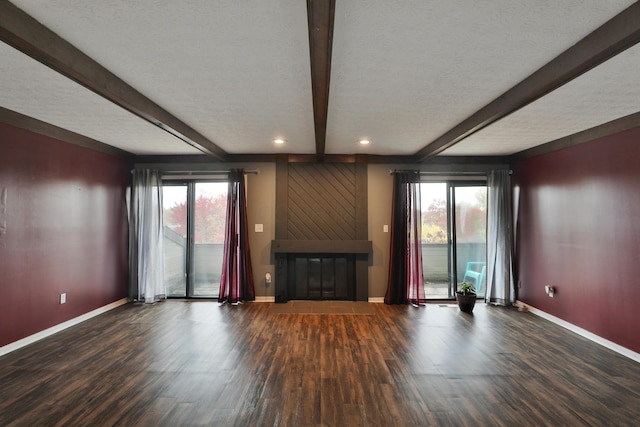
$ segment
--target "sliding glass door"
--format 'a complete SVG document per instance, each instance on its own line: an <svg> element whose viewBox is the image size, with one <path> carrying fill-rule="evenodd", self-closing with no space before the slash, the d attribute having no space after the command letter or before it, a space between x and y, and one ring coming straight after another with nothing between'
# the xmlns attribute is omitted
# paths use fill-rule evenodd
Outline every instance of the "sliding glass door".
<svg viewBox="0 0 640 427"><path fill-rule="evenodd" d="M450 181L421 183L422 215L422 247L423 269L425 284L425 294L428 299L453 299L459 283L465 281L473 283L480 297L485 293L486 283L486 184L482 182L468 182Z"/></svg>
<svg viewBox="0 0 640 427"><path fill-rule="evenodd" d="M448 199L448 188L446 182L421 183L422 241L423 275L425 282L425 295L427 299L446 299L451 297L451 272L449 267L450 263L450 241Z"/></svg>
<svg viewBox="0 0 640 427"><path fill-rule="evenodd" d="M193 251L192 264L193 278L190 296L199 297L218 297L223 260L223 249L225 229L227 193L228 184L219 182L196 182L195 187L195 202L193 212L194 225L193 236Z"/></svg>
<svg viewBox="0 0 640 427"><path fill-rule="evenodd" d="M185 182L167 182L163 187L165 271L165 283L169 297L218 297L221 273L226 214L226 197L228 183L224 182L204 182L189 181Z"/></svg>
<svg viewBox="0 0 640 427"><path fill-rule="evenodd" d="M452 202L454 211L453 243L452 247L455 270L455 283L468 282L473 284L479 296L484 296L486 288L486 246L487 190L485 185L451 184Z"/></svg>
<svg viewBox="0 0 640 427"><path fill-rule="evenodd" d="M167 295L171 297L185 297L187 286L187 272L186 268L187 252L187 225L188 221L187 208L187 192L188 188L186 184L177 184L173 185L163 185L163 210L164 248L164 279Z"/></svg>

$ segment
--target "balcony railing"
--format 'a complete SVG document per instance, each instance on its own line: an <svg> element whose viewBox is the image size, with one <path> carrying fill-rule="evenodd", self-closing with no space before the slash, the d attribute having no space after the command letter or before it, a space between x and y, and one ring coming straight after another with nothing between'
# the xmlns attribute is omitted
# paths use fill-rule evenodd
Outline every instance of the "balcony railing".
<svg viewBox="0 0 640 427"><path fill-rule="evenodd" d="M424 243L422 247L423 271L427 298L448 298L452 296L454 289L449 277L449 246L446 244L436 244ZM458 283L463 281L468 262L486 262L486 243L457 243L457 265L456 274Z"/></svg>
<svg viewBox="0 0 640 427"><path fill-rule="evenodd" d="M221 271L223 260L223 244L196 243L193 257L194 285L193 296L218 297L221 275ZM164 269L166 290L169 296L186 296L185 287L186 267L185 263L186 257L186 239L165 226L164 241L165 265Z"/></svg>

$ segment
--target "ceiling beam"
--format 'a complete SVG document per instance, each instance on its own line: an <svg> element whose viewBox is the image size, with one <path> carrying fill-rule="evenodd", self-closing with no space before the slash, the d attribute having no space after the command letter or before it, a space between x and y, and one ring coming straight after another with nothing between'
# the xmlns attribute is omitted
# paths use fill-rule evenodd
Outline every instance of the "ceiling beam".
<svg viewBox="0 0 640 427"><path fill-rule="evenodd" d="M636 2L532 74L441 136L437 138L414 155L422 162L438 154L476 132L549 93L632 46L640 41L640 2Z"/></svg>
<svg viewBox="0 0 640 427"><path fill-rule="evenodd" d="M317 161L323 161L325 154L326 131L328 110L331 61L335 7L335 0L307 0L307 8L312 90Z"/></svg>
<svg viewBox="0 0 640 427"><path fill-rule="evenodd" d="M225 151L164 109L137 91L105 68L15 6L8 1L0 1L0 40L76 82L108 100L166 131L216 160L223 160L227 157Z"/></svg>

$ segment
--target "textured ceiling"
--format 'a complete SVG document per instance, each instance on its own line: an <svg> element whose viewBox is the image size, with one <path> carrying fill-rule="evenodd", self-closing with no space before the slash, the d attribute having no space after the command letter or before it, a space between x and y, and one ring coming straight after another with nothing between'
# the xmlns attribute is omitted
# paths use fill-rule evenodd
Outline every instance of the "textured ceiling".
<svg viewBox="0 0 640 427"><path fill-rule="evenodd" d="M306 7L305 2L296 0L260 1L158 0L137 2L115 1L60 0L53 2L27 1L12 2L155 102L230 153L271 152L277 149L272 142L275 137L287 139L287 152L310 153L315 152Z"/></svg>
<svg viewBox="0 0 640 427"><path fill-rule="evenodd" d="M371 138L372 144L358 151L369 151L381 154L412 154L497 97L588 34L630 3L626 1L539 0L533 1L494 0L488 1L378 1L373 8L368 0L337 2L336 7L327 146L327 152L340 153L362 135Z"/></svg>
<svg viewBox="0 0 640 427"><path fill-rule="evenodd" d="M326 154L413 154L515 85L634 2L627 0L535 0L475 0L435 1L413 0L336 0L326 142ZM125 1L73 0L15 0L11 2L230 154L257 153L315 153L315 147L306 2L295 0L250 1L166 0ZM640 110L637 77L640 68L639 49L633 48L548 95L480 131L442 153L453 155L507 155ZM7 46L0 43L0 105L137 154L197 154L196 149ZM275 146L271 141L278 136L286 140L285 146ZM373 142L364 148L356 143L364 136Z"/></svg>
<svg viewBox="0 0 640 427"><path fill-rule="evenodd" d="M0 106L91 138L119 148L141 154L197 154L199 151L149 123L135 116L16 50L0 42Z"/></svg>
<svg viewBox="0 0 640 427"><path fill-rule="evenodd" d="M640 111L640 85L636 82L640 74L640 46L636 45L553 92L504 118L493 125L483 129L443 152L447 155L505 155L530 148Z"/></svg>

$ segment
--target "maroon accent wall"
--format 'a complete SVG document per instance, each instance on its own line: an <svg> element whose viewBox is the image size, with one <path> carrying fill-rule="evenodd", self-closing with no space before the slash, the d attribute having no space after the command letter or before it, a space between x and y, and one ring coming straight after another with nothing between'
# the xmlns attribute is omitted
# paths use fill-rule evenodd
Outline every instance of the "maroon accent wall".
<svg viewBox="0 0 640 427"><path fill-rule="evenodd" d="M127 220L125 194L130 181L132 164L124 159L73 145L4 124L0 124L0 347L126 297L127 263ZM67 303L60 305L59 299L62 292L67 292Z"/></svg>
<svg viewBox="0 0 640 427"><path fill-rule="evenodd" d="M640 127L587 143L517 162L514 166L513 185L517 219L516 248L517 265L516 272L521 285L518 298L523 302L636 352L640 352L640 335L638 325L638 299L640 288ZM544 292L545 284L556 288L555 298L549 298Z"/></svg>

